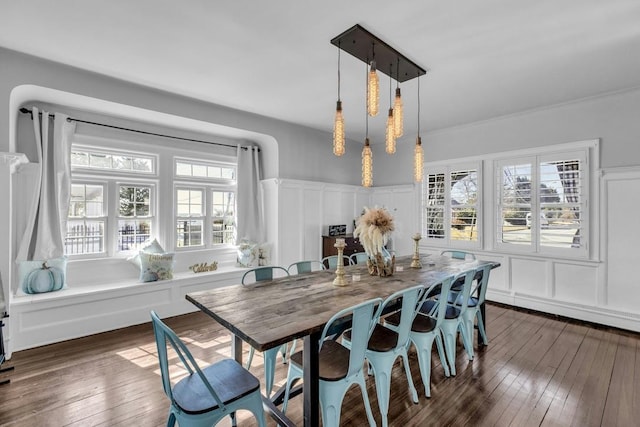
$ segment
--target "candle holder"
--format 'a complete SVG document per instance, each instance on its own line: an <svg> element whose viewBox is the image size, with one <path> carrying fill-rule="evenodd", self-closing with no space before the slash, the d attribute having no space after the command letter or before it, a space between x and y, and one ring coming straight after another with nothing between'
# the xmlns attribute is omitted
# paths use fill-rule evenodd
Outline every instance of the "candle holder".
<svg viewBox="0 0 640 427"><path fill-rule="evenodd" d="M346 286L347 283L344 276L345 276L343 261L343 251L346 246L344 238L337 238L334 247L338 250L338 255L336 273L336 277L333 282L333 286Z"/></svg>
<svg viewBox="0 0 640 427"><path fill-rule="evenodd" d="M421 239L421 234L417 233L412 237L414 241L414 252L410 266L412 268L422 268L422 265L420 261L419 248L418 243Z"/></svg>

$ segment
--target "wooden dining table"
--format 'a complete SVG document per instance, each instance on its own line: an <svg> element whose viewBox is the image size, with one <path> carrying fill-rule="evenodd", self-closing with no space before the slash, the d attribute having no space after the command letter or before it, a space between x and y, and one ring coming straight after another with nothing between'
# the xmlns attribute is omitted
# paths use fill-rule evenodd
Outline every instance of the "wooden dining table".
<svg viewBox="0 0 640 427"><path fill-rule="evenodd" d="M186 299L228 329L235 336L232 342L234 358L242 365L242 343L246 342L257 350L264 351L298 339L303 339L303 412L304 426L319 426L319 366L318 353L320 336L327 321L340 310L373 298L385 298L397 291L420 284L428 287L445 277L487 264L495 268L501 264L495 262L474 260L470 261L452 259L433 255L420 257L422 268L410 268L412 256L396 258L396 271L392 276L382 277L369 275L366 265L344 266L346 286L332 285L337 273L333 270L325 270L258 282L249 286L239 284L187 294ZM282 390L273 398L263 397L263 401L270 414L280 425L295 426L276 406L281 402Z"/></svg>

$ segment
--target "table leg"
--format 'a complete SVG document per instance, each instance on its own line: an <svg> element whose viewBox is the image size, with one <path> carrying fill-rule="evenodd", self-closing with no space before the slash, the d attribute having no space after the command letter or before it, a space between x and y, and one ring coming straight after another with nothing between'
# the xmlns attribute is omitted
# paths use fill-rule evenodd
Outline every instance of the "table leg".
<svg viewBox="0 0 640 427"><path fill-rule="evenodd" d="M232 346L232 353L235 360L241 365L243 364L243 360L242 349L243 341L239 337L234 334L232 334L233 339L231 344Z"/></svg>
<svg viewBox="0 0 640 427"><path fill-rule="evenodd" d="M317 332L304 338L303 363L304 374L303 381L304 392L303 390L304 400L303 406L304 410L304 427L319 427L319 355L318 351L321 332Z"/></svg>

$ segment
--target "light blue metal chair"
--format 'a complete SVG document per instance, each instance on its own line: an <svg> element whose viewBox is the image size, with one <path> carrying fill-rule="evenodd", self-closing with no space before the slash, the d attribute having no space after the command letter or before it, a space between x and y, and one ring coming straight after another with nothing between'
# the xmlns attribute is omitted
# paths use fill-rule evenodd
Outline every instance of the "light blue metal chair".
<svg viewBox="0 0 640 427"><path fill-rule="evenodd" d="M470 260L468 261L476 260L476 258L474 254L469 252L458 250L443 250L441 253L442 256L447 256L453 259L464 260Z"/></svg>
<svg viewBox="0 0 640 427"><path fill-rule="evenodd" d="M433 306L442 302L446 302L445 316L440 327L443 335L445 351L450 369L451 375L456 375L455 360L456 362L456 351L457 333L460 332L464 346L470 360L474 358L473 348L473 344L464 323L464 316L467 309L467 304L456 305L454 302L450 301L449 294L442 293L440 298L436 301L432 300L426 300L419 311L426 314L432 313ZM468 301L470 295L471 287L476 271L474 268L454 276L451 293L455 284L462 282L462 287L456 295L462 301Z"/></svg>
<svg viewBox="0 0 640 427"><path fill-rule="evenodd" d="M321 261L322 263L325 267L325 269L334 270L337 268L338 261L339 259L337 255L332 255L330 256L324 257ZM351 265L351 261L349 257L350 256L343 255L343 266L347 266Z"/></svg>
<svg viewBox="0 0 640 427"><path fill-rule="evenodd" d="M440 296L445 296L449 294L451 286L454 276L447 276L430 286L424 293L419 305L422 306L427 301L433 301L431 310L427 314L418 313L415 317L412 323L409 335L410 340L415 346L426 397L431 397L430 388L431 358L434 340L435 341L441 363L445 373L445 376L449 377L450 373L443 347L441 326L444 320L447 307L447 304L439 304ZM394 314L385 318L385 324L392 328L397 328L400 322L400 315Z"/></svg>
<svg viewBox="0 0 640 427"><path fill-rule="evenodd" d="M355 383L360 387L364 402L367 417L369 425L375 425L366 388L363 368L367 343L379 318L381 299L376 298L339 311L328 321L323 330L319 344L319 392L323 426L328 427L336 427L340 425L340 418L342 402L347 390ZM294 381L303 378L303 364L302 352L296 352L290 359L285 396L283 404L283 412L286 412L291 387ZM337 322L341 322L350 317L352 322L352 340L350 349L329 338L332 332L332 326Z"/></svg>
<svg viewBox="0 0 640 427"><path fill-rule="evenodd" d="M151 310L151 316L157 348L162 381L164 390L171 402L167 426L172 427L177 421L180 427L199 426L213 426L226 416L230 416L235 427L235 411L242 409L252 412L260 427L266 427L259 380L235 361L231 359L222 360L202 369L197 364L186 346L168 326L162 322L155 312ZM167 342L173 349L188 372L187 376L181 379L172 387L171 383Z"/></svg>
<svg viewBox="0 0 640 427"><path fill-rule="evenodd" d="M392 369L396 359L401 356L403 362L410 394L414 403L418 403L418 396L414 385L408 360L407 350L410 345L410 330L414 319L420 307L418 303L423 295L424 287L420 285L395 292L382 303L381 312L384 313L389 308L398 310L394 307L401 301L400 311L395 312L398 319L397 325L392 329L380 324L376 324L367 346L365 356L372 368L375 379L377 397L383 426L388 426L388 411L390 395L391 375ZM350 330L344 333L343 343L348 347L354 333Z"/></svg>
<svg viewBox="0 0 640 427"><path fill-rule="evenodd" d="M472 288L467 303L467 309L463 315L464 323L471 341L473 344L474 328L475 319L477 318L478 332L482 339L484 345L488 345L488 341L480 309L481 305L484 304L488 283L489 276L492 266L489 264L477 267L474 281L475 285ZM456 306L461 306L463 301L461 296L456 297Z"/></svg>
<svg viewBox="0 0 640 427"><path fill-rule="evenodd" d="M311 271L316 271L323 270L324 266L321 261L313 260L306 260L304 261L299 261L291 264L287 269L289 274L292 275L313 272Z"/></svg>
<svg viewBox="0 0 640 427"><path fill-rule="evenodd" d="M282 277L289 276L289 272L286 268L278 266L262 266L246 271L242 277L242 285L250 285L257 282L271 280L278 276ZM265 376L265 388L267 396L270 396L273 388L276 360L278 352L282 354L283 363L286 363L287 344L263 351ZM245 369L250 369L253 358L256 350L251 346L248 359Z"/></svg>
<svg viewBox="0 0 640 427"><path fill-rule="evenodd" d="M452 259L466 261L475 261L476 259L475 255L472 253L460 250L444 250L441 252L441 256L448 257ZM457 292L462 288L463 282L462 284L463 278L462 278L457 282L452 283L452 289Z"/></svg>
<svg viewBox="0 0 640 427"><path fill-rule="evenodd" d="M358 252L351 255L350 256L350 260L352 265L361 264L366 264L366 263L369 258L369 256L364 252Z"/></svg>

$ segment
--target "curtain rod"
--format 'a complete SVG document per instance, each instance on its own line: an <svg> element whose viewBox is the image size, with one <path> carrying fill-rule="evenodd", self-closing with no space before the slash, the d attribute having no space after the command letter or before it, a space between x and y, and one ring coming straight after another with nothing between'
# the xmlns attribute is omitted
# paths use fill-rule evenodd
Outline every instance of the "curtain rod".
<svg viewBox="0 0 640 427"><path fill-rule="evenodd" d="M238 146L227 144L201 140L181 137L168 135L133 129L111 125L78 119L76 118L68 117L67 121L71 122L71 121L110 128L148 135L194 142L204 143L208 144L234 148ZM24 114L30 114L33 120L33 114L32 110L22 107L19 111ZM50 114L48 118L55 119L55 114ZM240 147L244 150L248 150L249 147ZM257 151L261 151L259 147Z"/></svg>

